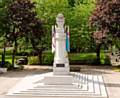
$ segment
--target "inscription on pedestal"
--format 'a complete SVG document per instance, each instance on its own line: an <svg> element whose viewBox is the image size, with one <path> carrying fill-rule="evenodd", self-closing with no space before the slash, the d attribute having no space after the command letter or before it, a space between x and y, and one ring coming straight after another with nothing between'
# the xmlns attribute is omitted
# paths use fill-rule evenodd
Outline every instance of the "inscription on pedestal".
<svg viewBox="0 0 120 98"><path fill-rule="evenodd" d="M65 64L56 64L56 67L65 67Z"/></svg>

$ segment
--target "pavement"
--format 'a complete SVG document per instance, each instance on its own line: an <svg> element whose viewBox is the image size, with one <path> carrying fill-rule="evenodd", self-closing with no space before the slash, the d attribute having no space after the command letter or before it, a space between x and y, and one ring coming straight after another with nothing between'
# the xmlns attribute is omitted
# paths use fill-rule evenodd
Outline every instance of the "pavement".
<svg viewBox="0 0 120 98"><path fill-rule="evenodd" d="M97 75L95 74L101 75L103 76L107 91L108 95L109 98L120 98L120 72L117 72L113 71L111 66L95 66L79 65L71 65L75 67L80 67L81 70L79 71L82 73L86 73L90 74L88 73L95 75L93 74ZM10 89L15 85L22 79L26 76L32 74L45 73L51 71L52 71L52 67L48 66L25 66L25 69L23 70L8 71L7 73L1 74L0 75L0 98L10 98L6 96L5 95L9 89ZM12 98L17 98L15 97L9 97ZM26 97L21 97L24 98L28 98Z"/></svg>

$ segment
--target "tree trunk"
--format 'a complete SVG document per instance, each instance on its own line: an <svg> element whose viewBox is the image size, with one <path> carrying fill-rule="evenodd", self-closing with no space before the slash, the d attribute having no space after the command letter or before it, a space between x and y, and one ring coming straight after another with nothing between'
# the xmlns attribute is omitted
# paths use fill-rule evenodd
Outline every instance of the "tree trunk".
<svg viewBox="0 0 120 98"><path fill-rule="evenodd" d="M12 58L12 66L14 67L15 55L15 49L13 49Z"/></svg>
<svg viewBox="0 0 120 98"><path fill-rule="evenodd" d="M17 50L17 45L18 47L16 36L14 38L14 42L15 42L13 51L12 58L12 65L14 68L15 57Z"/></svg>
<svg viewBox="0 0 120 98"><path fill-rule="evenodd" d="M39 64L42 64L42 52L43 51L39 50L38 55L39 60Z"/></svg>
<svg viewBox="0 0 120 98"><path fill-rule="evenodd" d="M101 45L103 44L98 44L96 50L97 63L100 64L100 53Z"/></svg>
<svg viewBox="0 0 120 98"><path fill-rule="evenodd" d="M34 50L37 51L38 54L39 64L42 64L42 49L40 49L37 47L36 46L36 45L33 39L31 39L31 43Z"/></svg>
<svg viewBox="0 0 120 98"><path fill-rule="evenodd" d="M6 47L6 43L4 39L4 46L2 56L2 63L1 67L4 67L5 65L5 59Z"/></svg>

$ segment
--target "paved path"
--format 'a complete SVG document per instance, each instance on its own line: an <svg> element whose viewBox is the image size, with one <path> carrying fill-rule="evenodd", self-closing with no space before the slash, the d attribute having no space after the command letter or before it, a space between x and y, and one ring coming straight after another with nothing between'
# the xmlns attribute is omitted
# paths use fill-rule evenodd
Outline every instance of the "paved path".
<svg viewBox="0 0 120 98"><path fill-rule="evenodd" d="M81 66L79 65L81 67L81 73L85 73L98 74L102 74L104 78L105 84L106 85L109 98L120 98L120 72L116 72L112 71L110 66L87 66L83 65ZM4 96L9 89L11 88L18 82L27 75L29 75L35 73L42 73L46 72L51 71L51 67L46 67L48 66L43 67L39 66L30 67L27 66L26 65L25 70L14 71L10 71L4 74L0 74L0 98L8 98L10 97L6 97ZM78 66L78 65L74 65L74 66Z"/></svg>

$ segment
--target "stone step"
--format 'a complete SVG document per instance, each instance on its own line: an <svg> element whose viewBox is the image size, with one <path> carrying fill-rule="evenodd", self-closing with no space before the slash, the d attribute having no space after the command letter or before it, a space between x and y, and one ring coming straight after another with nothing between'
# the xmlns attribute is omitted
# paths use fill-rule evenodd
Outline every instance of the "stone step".
<svg viewBox="0 0 120 98"><path fill-rule="evenodd" d="M100 94L100 85L95 83L93 85L95 88L84 90L82 90L78 88L74 89L76 88L72 89L64 88L43 88L45 89L41 88L39 88L35 89L37 88L26 90L27 91L23 91L19 92L22 94L31 93L37 94L35 93L41 93L41 92L46 94L50 94L54 93L55 94L60 93L64 94L75 93L73 94L80 93L78 94L83 93L95 93ZM96 82L95 79L98 79L96 78L98 77L94 78L94 82Z"/></svg>
<svg viewBox="0 0 120 98"><path fill-rule="evenodd" d="M39 85L35 87L34 88L34 89L47 88L51 89L54 88L66 88L70 89L74 88L78 88L78 87L77 83L76 85Z"/></svg>
<svg viewBox="0 0 120 98"><path fill-rule="evenodd" d="M38 86L40 87L38 88L29 89L25 91L21 91L20 93L38 93L42 92L49 93L82 93L80 92L85 93L89 91L94 92L100 92L99 84L96 85L95 83L92 85L97 87L94 87L97 89L92 88L94 89L90 89L82 90L76 87L75 89L75 87L71 89L72 88L66 88L65 86L69 87L69 85L56 85L52 86L54 85L50 86L52 85L47 85L47 87L45 86L40 86L42 87ZM96 81L95 81L97 78L98 77L94 78L94 83L95 82L98 82ZM62 88L57 88L61 86L62 86Z"/></svg>
<svg viewBox="0 0 120 98"><path fill-rule="evenodd" d="M20 94L21 93L15 95L17 96L21 97L19 96L24 97L22 96L26 97L26 96L30 98L39 97L39 98L48 97L56 97L54 98L59 97L67 97L72 98L70 97L74 98L72 97L85 98L107 98L107 96L103 96L102 94L88 93L66 93L68 94L64 93L65 94L61 93L55 93L57 94L53 93L47 93L49 94L41 93L32 93L28 94L30 93L26 93L22 94L24 93ZM17 98L17 97L16 96L16 98Z"/></svg>
<svg viewBox="0 0 120 98"><path fill-rule="evenodd" d="M13 89L9 91L7 95L16 96L27 96L31 98L32 97L51 97L53 96L58 97L62 96L66 97L65 96L69 97L74 96L82 98L82 97L85 98L106 98L107 96L106 90L102 76L96 75L91 75L76 73L71 73L71 75L72 75L74 79L74 83L71 85L44 85L44 83L40 82L41 80L37 77L40 77L41 75L39 76L27 77L14 88ZM46 76L47 74L43 75L42 76ZM30 83L30 79L32 79L31 81ZM43 78L44 77L40 78L43 79ZM51 76L51 73L50 74ZM35 79L37 80L34 80Z"/></svg>

